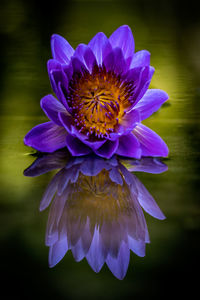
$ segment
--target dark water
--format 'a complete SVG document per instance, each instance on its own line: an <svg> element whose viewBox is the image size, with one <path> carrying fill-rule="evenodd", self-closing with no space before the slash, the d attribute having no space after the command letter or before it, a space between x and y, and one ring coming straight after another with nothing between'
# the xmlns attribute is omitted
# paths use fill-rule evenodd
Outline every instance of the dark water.
<svg viewBox="0 0 200 300"><path fill-rule="evenodd" d="M40 4L35 1L10 0L1 2L0 11L0 32L1 38L0 59L1 65L0 74L1 86L0 116L1 132L0 163L1 167L0 180L0 212L1 272L3 276L2 286L6 285L6 300L11 296L19 296L23 299L32 299L36 297L62 299L138 299L163 297L162 295L179 295L183 292L191 295L196 290L199 255L199 231L200 227L199 214L200 144L199 139L200 133L200 23L197 9L191 0L189 6L179 1L87 1L59 1ZM52 33L58 33L66 37L74 47L81 42L87 43L97 31L102 31L109 35L121 24L127 24L132 28L136 44L136 50L146 49L151 52L151 64L156 68L151 87L164 89L170 96L169 102L157 113L144 122L145 124L160 134L169 146L170 156L165 162L168 166L168 171L160 174L137 173L138 177L155 199L167 218L161 221L145 214L150 235L151 243L147 245L146 255L143 259L132 253L127 274L123 281L117 280L105 265L99 274L94 273L85 260L76 264L70 251L58 265L51 269L48 266L48 248L44 245L44 241L48 211L40 213L38 208L43 192L54 173L52 172L33 178L23 177L23 170L35 160L28 154L32 151L23 145L23 137L31 127L46 120L39 106L39 99L51 91L46 69L46 61L51 57L49 41Z"/></svg>

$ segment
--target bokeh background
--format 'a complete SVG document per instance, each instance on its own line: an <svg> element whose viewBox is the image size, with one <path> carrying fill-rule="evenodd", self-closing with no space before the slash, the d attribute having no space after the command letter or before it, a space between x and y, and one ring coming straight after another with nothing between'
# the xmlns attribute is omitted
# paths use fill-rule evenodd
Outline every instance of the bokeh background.
<svg viewBox="0 0 200 300"><path fill-rule="evenodd" d="M154 299L166 296L171 297L183 295L193 296L198 286L200 214L199 197L200 161L200 19L197 1L166 0L100 1L87 1L81 0L67 1L1 0L0 5L0 161L0 218L1 292L4 300L14 296L23 299L50 298L59 299ZM53 174L48 174L34 179L23 177L23 170L34 160L28 154L32 151L23 145L23 137L33 126L46 120L39 106L40 98L51 92L46 67L47 60L51 57L50 46L50 36L54 33L62 34L74 48L81 42L87 43L100 30L109 36L121 24L127 24L132 28L137 50L146 49L151 52L151 63L156 70L150 87L164 89L170 95L170 101L144 123L163 137L170 149L170 157L166 161L169 171L160 175L138 174L140 179L157 201L167 218L163 222L146 215L151 240L144 258L140 258L132 253L128 273L123 281L116 280L105 265L99 274L94 273L85 260L76 264L70 251L54 269L48 268L48 249L44 244L45 231L48 211L40 213L38 209L43 192Z"/></svg>

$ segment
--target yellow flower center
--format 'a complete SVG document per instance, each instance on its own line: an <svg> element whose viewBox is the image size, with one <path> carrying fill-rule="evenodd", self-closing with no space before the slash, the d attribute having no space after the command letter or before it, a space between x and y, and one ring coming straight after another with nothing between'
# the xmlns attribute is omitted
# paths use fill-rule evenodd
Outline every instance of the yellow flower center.
<svg viewBox="0 0 200 300"><path fill-rule="evenodd" d="M76 127L78 128L80 132L94 137L102 138L107 136L111 133L115 131L116 127L125 113L132 103L131 97L134 91L134 86L133 82L128 82L122 79L112 71L106 71L105 67L99 67L95 66L91 74L89 72L85 72L82 74L75 74L72 79L69 85L69 89L70 93L68 99L69 106L72 108L72 113Z"/></svg>

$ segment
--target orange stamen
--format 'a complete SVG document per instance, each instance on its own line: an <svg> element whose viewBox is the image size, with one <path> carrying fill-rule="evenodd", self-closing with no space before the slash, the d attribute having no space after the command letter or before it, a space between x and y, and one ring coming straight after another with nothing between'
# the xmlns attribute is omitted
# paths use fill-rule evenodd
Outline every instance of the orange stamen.
<svg viewBox="0 0 200 300"><path fill-rule="evenodd" d="M114 132L116 127L128 109L132 104L131 97L134 91L134 87L133 83L127 82L122 79L112 71L106 71L105 67L100 67L94 66L92 73L84 72L80 77L77 73L70 83L69 88L70 94L68 100L69 105L72 109L72 115L73 115L75 124L79 131L91 136L101 137L105 137Z"/></svg>

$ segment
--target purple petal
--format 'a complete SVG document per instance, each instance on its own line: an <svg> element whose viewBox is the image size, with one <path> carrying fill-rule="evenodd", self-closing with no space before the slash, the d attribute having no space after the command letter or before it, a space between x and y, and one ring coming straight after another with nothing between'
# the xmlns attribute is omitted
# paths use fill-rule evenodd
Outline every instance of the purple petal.
<svg viewBox="0 0 200 300"><path fill-rule="evenodd" d="M47 63L47 69L49 73L52 71L57 70L61 70L62 66L59 61L58 61L54 59L49 59Z"/></svg>
<svg viewBox="0 0 200 300"><path fill-rule="evenodd" d="M105 66L107 71L113 71L116 73L114 74L119 74L126 73L127 71L128 66L124 58L121 48L118 47L111 51L105 58L103 62L103 63Z"/></svg>
<svg viewBox="0 0 200 300"><path fill-rule="evenodd" d="M125 59L131 56L132 57L134 53L135 47L134 39L130 27L126 25L124 25L120 27L115 31L113 33L110 37L109 40L111 44L113 49L117 47L119 47L121 48Z"/></svg>
<svg viewBox="0 0 200 300"><path fill-rule="evenodd" d="M57 192L58 196L62 195L65 190L65 192L66 196L69 189L66 192L65 189L67 188L68 184L71 180L71 182L76 182L77 178L78 180L79 173L79 169L78 169L74 167L74 168L71 169L73 170L66 169L68 170L65 170L63 174L58 183Z"/></svg>
<svg viewBox="0 0 200 300"><path fill-rule="evenodd" d="M108 245L109 245L109 248L105 247L108 249L104 249L107 258L107 251L110 256L114 258L117 258L119 254L121 244L123 239L126 239L126 229L124 232L123 224L122 226L121 221L120 217L116 222L116 219L107 223L107 239L109 239L110 240ZM116 208L113 207L114 212ZM109 230L108 228L109 226ZM116 211L117 213L117 210Z"/></svg>
<svg viewBox="0 0 200 300"><path fill-rule="evenodd" d="M143 69L142 67L137 67L132 69L131 69L127 71L127 73L123 76L123 80L124 79L128 81L133 81L135 86L139 85L138 84L139 81L140 83L140 79L141 75L140 75Z"/></svg>
<svg viewBox="0 0 200 300"><path fill-rule="evenodd" d="M51 85L52 88L55 94L57 95L57 88L58 82L55 81L54 74L55 70L52 70L47 73L49 73L49 77Z"/></svg>
<svg viewBox="0 0 200 300"><path fill-rule="evenodd" d="M52 54L53 58L57 60L61 63L64 64L68 64L74 52L74 50L68 42L62 37L60 35L54 34L51 38L51 46Z"/></svg>
<svg viewBox="0 0 200 300"><path fill-rule="evenodd" d="M82 134L73 126L71 126L72 130L71 129L71 133L84 143L84 144L88 146L94 151L100 148L106 141L105 139L93 141L90 141L87 136Z"/></svg>
<svg viewBox="0 0 200 300"><path fill-rule="evenodd" d="M157 158L148 157L144 157L139 160L140 161L134 161L130 160L124 162L130 164L127 169L131 172L142 172L155 174L159 174L164 172L167 171L168 167L162 162Z"/></svg>
<svg viewBox="0 0 200 300"><path fill-rule="evenodd" d="M93 239L91 244L90 248L86 257L89 264L93 270L97 273L100 271L105 261L105 257L103 252L102 250L100 238L99 229L95 228Z"/></svg>
<svg viewBox="0 0 200 300"><path fill-rule="evenodd" d="M57 93L56 93L58 98L60 101L64 106L69 113L69 114L71 113L71 109L68 105L65 95L65 91L64 87L63 87L61 82L59 82L57 88Z"/></svg>
<svg viewBox="0 0 200 300"><path fill-rule="evenodd" d="M126 183L129 185L133 183L133 179L132 174L129 170L120 163L119 166L119 168L121 172L123 175L123 177ZM120 161L121 163L121 158Z"/></svg>
<svg viewBox="0 0 200 300"><path fill-rule="evenodd" d="M137 255L141 257L144 257L145 255L145 248L146 244L145 241L141 240L137 240L132 238L132 237L129 236L128 240L129 242L129 246L130 250L131 250Z"/></svg>
<svg viewBox="0 0 200 300"><path fill-rule="evenodd" d="M106 167L106 163L103 159L99 157L95 157L91 156L84 160L80 167L80 171L83 172L81 173L87 176L95 176L100 173L101 170Z"/></svg>
<svg viewBox="0 0 200 300"><path fill-rule="evenodd" d="M115 67L115 58L114 51L112 51L104 58L103 63L104 67L105 66L107 71L113 71Z"/></svg>
<svg viewBox="0 0 200 300"><path fill-rule="evenodd" d="M68 80L67 76L62 69L60 70L51 70L49 73L50 80L53 90L57 96L59 100L63 103L64 106L68 109L68 108L65 96L64 97L63 90L62 90L63 88L66 92L68 89Z"/></svg>
<svg viewBox="0 0 200 300"><path fill-rule="evenodd" d="M88 146L93 150L96 150L102 146L106 141L107 140L102 140L90 141L87 136L79 132L79 130L74 127L76 126L73 126L73 119L72 117L62 113L60 113L59 116L59 118L62 124L70 134L76 137L83 143Z"/></svg>
<svg viewBox="0 0 200 300"><path fill-rule="evenodd" d="M75 244L77 245L73 246L71 250L73 254L73 256L76 262L78 262L82 260L85 256L85 252L83 250L81 239L79 239L79 241Z"/></svg>
<svg viewBox="0 0 200 300"><path fill-rule="evenodd" d="M48 60L47 64L47 68L49 77L53 91L56 93L57 89L57 87L54 79L52 75L53 71L60 70L61 70L61 65L59 61L58 63L58 61L54 59L49 59L51 60Z"/></svg>
<svg viewBox="0 0 200 300"><path fill-rule="evenodd" d="M72 155L73 156L79 156L86 155L92 152L91 148L90 148L86 145L82 143L79 139L69 134L66 139L66 145L68 149Z"/></svg>
<svg viewBox="0 0 200 300"><path fill-rule="evenodd" d="M40 154L32 164L27 168L23 171L24 176L33 177L39 176L46 173L56 169L60 169L64 167L68 161L68 153L67 149L61 149L63 150L59 150L53 153L46 153L42 155Z"/></svg>
<svg viewBox="0 0 200 300"><path fill-rule="evenodd" d="M132 110L124 114L124 115L120 121L120 123L117 132L121 134L126 134L130 133L137 124L138 123L141 121L140 117L140 113L134 109L132 109Z"/></svg>
<svg viewBox="0 0 200 300"><path fill-rule="evenodd" d="M144 67L141 72L140 75L140 76L134 96L135 100L135 101L134 105L138 104L137 103L143 96L147 90L149 86L154 72L154 68L152 67Z"/></svg>
<svg viewBox="0 0 200 300"><path fill-rule="evenodd" d="M82 44L79 44L75 50L73 57L75 57L79 59L80 61L84 63L84 54L88 46L86 44L80 43Z"/></svg>
<svg viewBox="0 0 200 300"><path fill-rule="evenodd" d="M133 130L133 134L136 136L139 141L141 145L142 152L142 156L160 156L164 157L168 156L168 148L166 144L161 138L160 136L150 129L142 124L138 124Z"/></svg>
<svg viewBox="0 0 200 300"><path fill-rule="evenodd" d="M100 156L108 159L112 157L112 156L116 151L118 147L119 142L118 140L112 141L107 140L100 148L94 151L96 154Z"/></svg>
<svg viewBox="0 0 200 300"><path fill-rule="evenodd" d="M60 197L56 194L52 203L50 209L47 226L46 230L45 243L48 247L54 244L59 240L61 240L66 237L66 233L64 231L63 233L63 228L61 222L61 218L63 214L64 210L65 203L67 199L67 195L65 194ZM59 171L61 177L59 178L62 178L63 172L63 170Z"/></svg>
<svg viewBox="0 0 200 300"><path fill-rule="evenodd" d="M119 253L117 258L114 258L110 255L109 254L106 260L106 263L109 268L113 274L115 276L119 279L122 280L125 276L128 268L130 256L130 251L128 247L128 245L123 242L122 242Z"/></svg>
<svg viewBox="0 0 200 300"><path fill-rule="evenodd" d="M72 219L71 214L70 215L71 209L68 216L68 213L67 215L68 210L66 210L66 214L64 215L63 213L62 224L63 228L68 227L66 228L67 232L68 244L70 249L72 249L79 241L81 239L84 228L84 218L78 218L76 217ZM71 195L74 192L72 187L71 191ZM69 204L71 208L71 206L73 204ZM81 244L78 245L81 246ZM76 207L75 210L76 212ZM69 199L68 201L70 201Z"/></svg>
<svg viewBox="0 0 200 300"><path fill-rule="evenodd" d="M67 112L65 108L55 97L51 95L46 95L48 96L43 97L40 102L41 107L49 119L53 121L55 123L60 126L63 126L59 119L58 114L60 112L67 113Z"/></svg>
<svg viewBox="0 0 200 300"><path fill-rule="evenodd" d="M92 70L96 62L95 56L91 49L87 45L83 44L79 44L75 51L74 56L75 57L81 61L85 66L88 70L88 71L92 72Z"/></svg>
<svg viewBox="0 0 200 300"><path fill-rule="evenodd" d="M61 70L57 69L58 70L51 70L49 73L50 78L55 90L57 91L57 87L59 82L61 82L63 86L67 89L68 87L68 79L66 75L62 69Z"/></svg>
<svg viewBox="0 0 200 300"><path fill-rule="evenodd" d="M112 182L114 182L122 186L123 185L123 181L122 177L117 168L112 168L109 172L109 176Z"/></svg>
<svg viewBox="0 0 200 300"><path fill-rule="evenodd" d="M50 246L49 253L49 265L50 267L54 267L65 255L68 249L67 241L66 237L65 239L59 240L54 244L55 245Z"/></svg>
<svg viewBox="0 0 200 300"><path fill-rule="evenodd" d="M123 136L119 138L119 144L118 148L116 152L116 154L123 156L131 157L135 158L139 158L141 157L141 153L140 144L136 138L131 132L130 134L126 135Z"/></svg>
<svg viewBox="0 0 200 300"><path fill-rule="evenodd" d="M154 199L145 187L135 175L134 178L135 176L134 180L138 191L138 200L143 209L149 214L156 218L161 220L165 219L165 217L164 215L157 204Z"/></svg>
<svg viewBox="0 0 200 300"><path fill-rule="evenodd" d="M48 207L52 200L57 190L58 183L60 179L60 176L59 171L53 178L48 185L45 191L41 201L40 204L39 210L42 211L46 209Z"/></svg>
<svg viewBox="0 0 200 300"><path fill-rule="evenodd" d="M150 64L150 55L151 55L149 51L145 50L141 50L141 51L136 52L133 57L130 67L130 69L138 67L142 67L149 66Z"/></svg>
<svg viewBox="0 0 200 300"><path fill-rule="evenodd" d="M31 129L25 137L24 140L25 145L32 147L42 152L53 152L58 149L62 148L66 146L66 139L67 133L65 129L66 128L61 127L50 121L50 122L45 123L38 125Z"/></svg>
<svg viewBox="0 0 200 300"><path fill-rule="evenodd" d="M133 82L134 84L134 92L131 98L133 102L133 105L128 109L130 110L135 106L138 101L137 98L140 92L144 85L148 80L149 74L149 68L147 67L143 68L141 67L137 67L133 69L131 69L123 75L122 74L122 79L126 80L124 81Z"/></svg>
<svg viewBox="0 0 200 300"><path fill-rule="evenodd" d="M72 129L73 119L70 115L66 115L65 113L60 112L58 115L60 121L67 131L67 132L71 134L72 133Z"/></svg>
<svg viewBox="0 0 200 300"><path fill-rule="evenodd" d="M136 105L133 110L137 110L140 114L141 118L141 120L143 120L147 118L152 114L159 109L162 104L169 98L166 92L163 91L158 89L148 89L142 98Z"/></svg>
<svg viewBox="0 0 200 300"><path fill-rule="evenodd" d="M127 70L127 65L124 59L123 53L121 49L122 48L116 48L112 51L114 51L115 59L115 65L114 72L117 74L125 73Z"/></svg>
<svg viewBox="0 0 200 300"><path fill-rule="evenodd" d="M73 67L71 61L70 62L68 65L62 65L62 69L66 76L67 76L68 80L69 83L72 78L73 74Z"/></svg>
<svg viewBox="0 0 200 300"><path fill-rule="evenodd" d="M81 58L73 57L72 56L71 63L72 61L73 71L75 73L82 73L87 71L86 68L85 64L79 59Z"/></svg>
<svg viewBox="0 0 200 300"><path fill-rule="evenodd" d="M82 244L84 252L87 253L88 253L88 251L91 245L93 237L94 231L94 227L95 226L91 225L89 218L87 218L85 226L83 231L81 235Z"/></svg>
<svg viewBox="0 0 200 300"><path fill-rule="evenodd" d="M84 54L85 63L90 73L92 72L94 65L98 64L97 63L95 56L92 50L88 47L87 48Z"/></svg>
<svg viewBox="0 0 200 300"><path fill-rule="evenodd" d="M102 63L104 59L112 50L112 48L110 44L108 39L103 32L98 32L89 43L88 45L92 50L96 58L97 62L98 65L102 65Z"/></svg>
<svg viewBox="0 0 200 300"><path fill-rule="evenodd" d="M130 205L130 207L132 207L130 214L126 221L127 225L128 231L129 236L136 240L145 240L146 232L146 222L142 208L137 198L138 198L138 191L137 186L135 181L135 177L132 173L132 183L129 187L131 196Z"/></svg>

